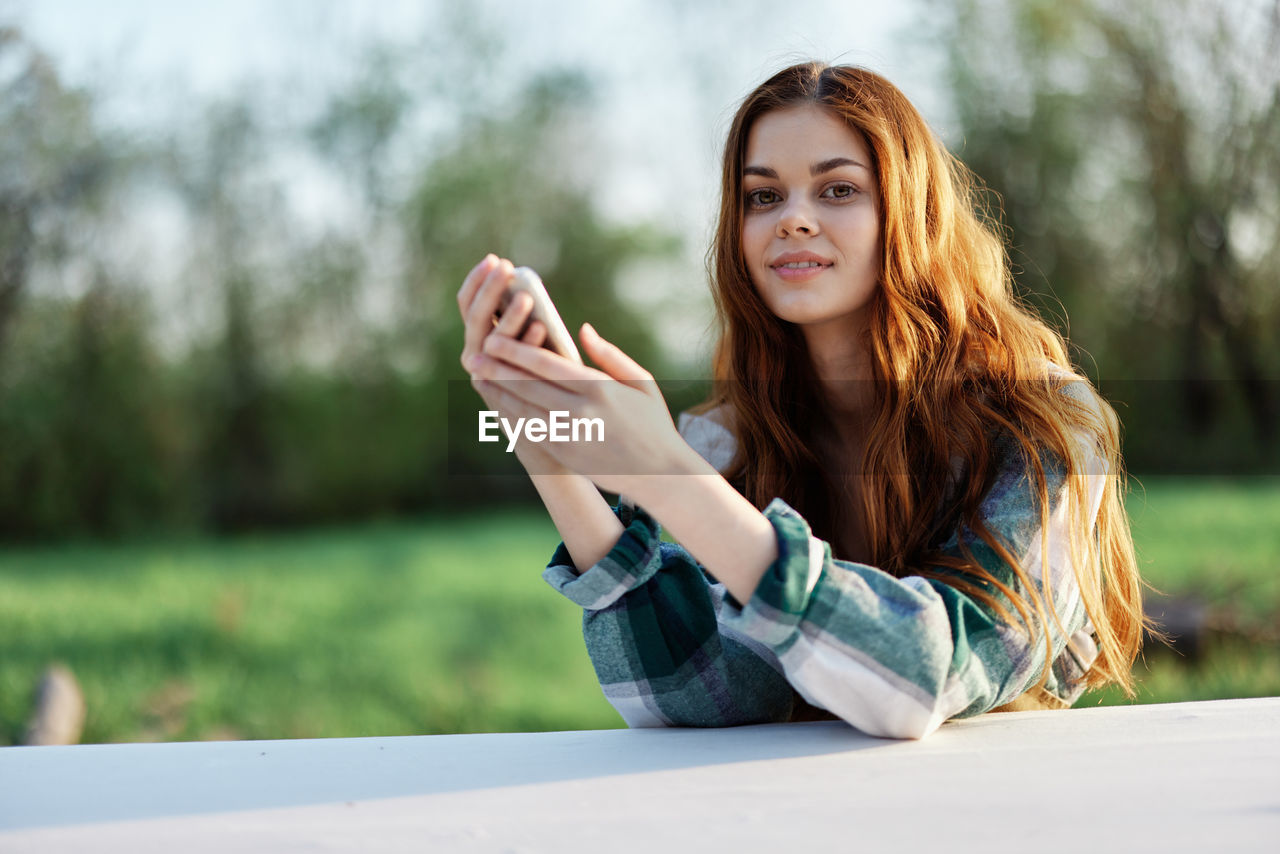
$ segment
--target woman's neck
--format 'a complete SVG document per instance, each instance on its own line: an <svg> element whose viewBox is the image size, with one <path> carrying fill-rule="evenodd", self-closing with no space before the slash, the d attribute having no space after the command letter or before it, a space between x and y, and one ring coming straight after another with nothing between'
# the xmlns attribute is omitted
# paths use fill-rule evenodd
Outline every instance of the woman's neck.
<svg viewBox="0 0 1280 854"><path fill-rule="evenodd" d="M872 380L871 359L862 329L847 323L839 324L830 323L803 327L809 355L832 421L843 433L846 428L855 429L870 417L875 398Z"/></svg>

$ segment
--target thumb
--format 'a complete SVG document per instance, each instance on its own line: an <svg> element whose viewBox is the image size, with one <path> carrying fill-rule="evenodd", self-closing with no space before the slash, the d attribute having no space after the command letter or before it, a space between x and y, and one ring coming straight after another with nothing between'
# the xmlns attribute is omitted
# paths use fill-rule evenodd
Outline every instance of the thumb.
<svg viewBox="0 0 1280 854"><path fill-rule="evenodd" d="M603 371L615 379L633 387L648 391L647 385L653 383L653 377L642 367L623 352L620 348L604 339L589 323L584 323L580 330L579 337L586 353Z"/></svg>

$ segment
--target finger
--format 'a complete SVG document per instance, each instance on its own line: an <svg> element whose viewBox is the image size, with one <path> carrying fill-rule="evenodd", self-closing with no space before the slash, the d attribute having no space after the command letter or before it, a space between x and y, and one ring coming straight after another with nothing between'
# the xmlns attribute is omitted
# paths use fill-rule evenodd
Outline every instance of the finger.
<svg viewBox="0 0 1280 854"><path fill-rule="evenodd" d="M493 330L493 333L519 339L525 324L533 308L533 298L524 292L515 295L511 302L504 311L501 318Z"/></svg>
<svg viewBox="0 0 1280 854"><path fill-rule="evenodd" d="M504 336L491 336L483 343L483 353L495 359L519 366L531 375L572 390L576 385L579 390L583 382L596 382L608 380L609 376L601 371L576 363L553 351Z"/></svg>
<svg viewBox="0 0 1280 854"><path fill-rule="evenodd" d="M512 420L521 418L542 417L548 414L539 411L527 402L498 385L492 382L482 379L478 376L473 376L471 382L473 387L480 395L489 409L498 411L502 416Z"/></svg>
<svg viewBox="0 0 1280 854"><path fill-rule="evenodd" d="M524 335L519 339L522 343L541 348L546 342L548 335L548 331L546 325L538 320L533 320L530 324Z"/></svg>
<svg viewBox="0 0 1280 854"><path fill-rule="evenodd" d="M587 402L581 395L535 376L515 365L485 356L480 359L474 374L487 383L498 388L541 410L544 415L553 410L579 411Z"/></svg>
<svg viewBox="0 0 1280 854"><path fill-rule="evenodd" d="M652 375L628 356L619 348L599 335L590 324L586 323L581 328L579 337L588 356L606 373L614 379L636 388L651 392L654 382Z"/></svg>
<svg viewBox="0 0 1280 854"><path fill-rule="evenodd" d="M467 310L463 359L463 365L467 366L467 361L480 353L485 338L493 329L493 317L512 277L514 268L510 261L503 259L492 266Z"/></svg>
<svg viewBox="0 0 1280 854"><path fill-rule="evenodd" d="M464 324L464 345L460 360L464 368L470 372L470 362L478 354L480 343L494 324L492 319L479 330L478 314L473 312L477 295L483 285L500 265L501 260L490 253L469 273L458 295L459 306Z"/></svg>
<svg viewBox="0 0 1280 854"><path fill-rule="evenodd" d="M495 388L483 380L477 374L473 374L470 379L470 383L473 389L477 392L484 402L487 408L492 409L499 409L494 399L495 393Z"/></svg>
<svg viewBox="0 0 1280 854"><path fill-rule="evenodd" d="M460 312L465 317L469 307L476 293L494 264L498 263L498 258L490 252L468 273L457 295L457 300Z"/></svg>

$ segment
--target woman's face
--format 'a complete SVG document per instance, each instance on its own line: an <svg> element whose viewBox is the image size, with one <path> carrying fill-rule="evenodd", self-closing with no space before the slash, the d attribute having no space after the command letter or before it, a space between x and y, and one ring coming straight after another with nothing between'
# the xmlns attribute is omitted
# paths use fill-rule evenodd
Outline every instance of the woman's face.
<svg viewBox="0 0 1280 854"><path fill-rule="evenodd" d="M861 326L863 313L878 284L881 270L879 201L869 148L861 135L847 127L837 116L818 106L804 105L768 112L756 120L749 134L743 172L744 213L742 247L753 283L770 310L779 318L799 325L852 324L855 330Z"/></svg>

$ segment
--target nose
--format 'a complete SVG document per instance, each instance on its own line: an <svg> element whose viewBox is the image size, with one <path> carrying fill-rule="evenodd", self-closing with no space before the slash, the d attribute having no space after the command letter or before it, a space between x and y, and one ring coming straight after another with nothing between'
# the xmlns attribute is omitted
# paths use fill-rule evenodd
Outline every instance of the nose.
<svg viewBox="0 0 1280 854"><path fill-rule="evenodd" d="M801 234L807 236L812 236L818 233L818 222L806 200L794 197L788 201L780 213L777 225L777 237L784 237L795 234Z"/></svg>

